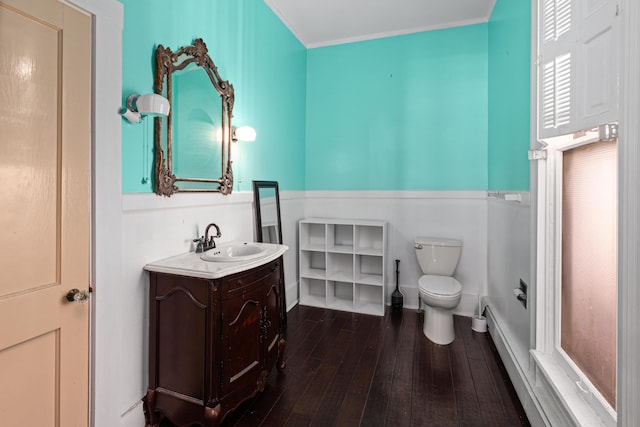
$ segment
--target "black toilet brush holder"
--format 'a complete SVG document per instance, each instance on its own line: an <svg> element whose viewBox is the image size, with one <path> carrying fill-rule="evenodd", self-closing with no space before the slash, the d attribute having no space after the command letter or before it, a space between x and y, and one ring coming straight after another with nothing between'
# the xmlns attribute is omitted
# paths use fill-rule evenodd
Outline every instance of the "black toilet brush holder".
<svg viewBox="0 0 640 427"><path fill-rule="evenodd" d="M403 305L403 294L399 290L399 266L400 260L395 260L396 264L396 286L391 296L391 304L394 311L402 309Z"/></svg>

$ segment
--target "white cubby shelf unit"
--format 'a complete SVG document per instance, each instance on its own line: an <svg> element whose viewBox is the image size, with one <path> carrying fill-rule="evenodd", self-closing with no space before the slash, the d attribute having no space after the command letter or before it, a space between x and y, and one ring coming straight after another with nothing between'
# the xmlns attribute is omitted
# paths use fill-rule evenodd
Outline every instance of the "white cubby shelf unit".
<svg viewBox="0 0 640 427"><path fill-rule="evenodd" d="M386 245L387 233L385 221L315 218L300 220L299 227L299 238L300 304L304 305L383 316L385 309Z"/></svg>

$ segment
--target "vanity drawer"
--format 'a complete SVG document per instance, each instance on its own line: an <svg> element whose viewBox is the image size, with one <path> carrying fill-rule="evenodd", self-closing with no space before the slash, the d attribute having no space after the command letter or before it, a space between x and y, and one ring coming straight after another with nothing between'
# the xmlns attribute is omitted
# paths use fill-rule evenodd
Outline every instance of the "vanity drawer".
<svg viewBox="0 0 640 427"><path fill-rule="evenodd" d="M256 285L263 285L266 283L278 283L280 275L281 263L281 259L278 259L247 272L238 273L224 278L220 286L221 296L224 299L230 298L247 291L252 287Z"/></svg>

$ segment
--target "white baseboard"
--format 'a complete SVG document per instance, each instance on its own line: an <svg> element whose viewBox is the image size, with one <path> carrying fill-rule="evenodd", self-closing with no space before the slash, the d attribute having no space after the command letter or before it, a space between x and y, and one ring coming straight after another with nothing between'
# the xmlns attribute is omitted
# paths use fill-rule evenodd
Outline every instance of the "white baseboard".
<svg viewBox="0 0 640 427"><path fill-rule="evenodd" d="M488 330L492 338L511 381L532 426L545 426L550 427L551 424L544 413L529 381L527 374L522 368L518 362L500 325L493 313L490 304L486 306L485 315L487 319Z"/></svg>
<svg viewBox="0 0 640 427"><path fill-rule="evenodd" d="M294 308L299 302L299 300L297 299L293 301L292 302L288 307L287 305L287 312L288 312Z"/></svg>
<svg viewBox="0 0 640 427"><path fill-rule="evenodd" d="M287 311L291 310L299 301L298 286L298 280L290 283L285 283L285 291L286 299L285 304L287 308Z"/></svg>
<svg viewBox="0 0 640 427"><path fill-rule="evenodd" d="M123 411L120 416L120 426L125 427L136 427L142 425L145 423L142 398L145 396L143 396Z"/></svg>

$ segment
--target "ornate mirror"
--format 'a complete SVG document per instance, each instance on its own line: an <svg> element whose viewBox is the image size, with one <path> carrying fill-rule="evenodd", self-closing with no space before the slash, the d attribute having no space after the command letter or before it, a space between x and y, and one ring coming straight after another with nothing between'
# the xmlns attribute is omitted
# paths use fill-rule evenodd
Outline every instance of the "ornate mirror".
<svg viewBox="0 0 640 427"><path fill-rule="evenodd" d="M256 241L261 242L283 244L280 214L279 191L277 181L253 181L254 205L256 233Z"/></svg>
<svg viewBox="0 0 640 427"><path fill-rule="evenodd" d="M156 50L156 59L155 92L166 97L172 106L166 118L156 116L154 123L155 164L155 192L159 195L171 196L174 192L219 192L226 195L232 192L233 178L230 148L232 126L231 122L234 99L234 90L230 82L222 80L203 40L198 37L192 45L183 47L174 52L170 49L159 45Z"/></svg>

